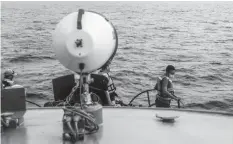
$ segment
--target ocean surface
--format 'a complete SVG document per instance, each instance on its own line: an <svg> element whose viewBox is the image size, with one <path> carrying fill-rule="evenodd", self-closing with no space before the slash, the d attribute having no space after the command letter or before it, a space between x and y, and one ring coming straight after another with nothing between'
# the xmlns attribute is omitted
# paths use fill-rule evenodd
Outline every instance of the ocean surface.
<svg viewBox="0 0 233 144"><path fill-rule="evenodd" d="M49 100L53 100L52 81L53 78L73 73L62 66L56 58L52 46L52 33L56 25L64 16L81 8L98 12L106 16L113 24L117 29L119 40L119 45L117 53L111 65L111 74L117 87L117 91L124 101L128 101L138 93L144 90L153 88L156 81L156 77L163 74L167 65L171 64L175 66L177 70L174 81L176 95L183 98L186 108L228 111L233 112L233 6L233 2L2 2L1 13L1 66L2 70L10 68L15 70L18 74L16 78L16 83L26 86L28 94L27 96L29 100L42 104ZM145 104L146 94L143 98L139 99L138 103Z"/></svg>

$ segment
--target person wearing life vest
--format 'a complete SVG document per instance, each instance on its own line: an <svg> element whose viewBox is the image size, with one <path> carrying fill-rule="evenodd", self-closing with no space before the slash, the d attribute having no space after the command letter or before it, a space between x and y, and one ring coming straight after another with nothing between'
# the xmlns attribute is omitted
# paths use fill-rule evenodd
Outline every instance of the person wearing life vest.
<svg viewBox="0 0 233 144"><path fill-rule="evenodd" d="M162 76L158 78L157 83L155 87L155 88L158 92L157 96L156 94L156 99L155 104L156 102L156 107L161 107L168 108L170 107L170 103L172 99L179 101L180 99L180 98L175 96L174 93L173 85L172 80L174 78L175 72L175 67L171 65L169 65L166 67L166 71L165 75Z"/></svg>
<svg viewBox="0 0 233 144"><path fill-rule="evenodd" d="M14 79L14 77L18 74L13 71L14 70L9 69L7 70L3 73L2 88L6 89L13 88L22 88L23 86L15 84Z"/></svg>
<svg viewBox="0 0 233 144"><path fill-rule="evenodd" d="M104 76L108 79L108 92L109 98L108 98L109 100L107 101L111 102L111 105L115 105L115 98L119 96L117 95L116 91L116 88L113 82L113 80L109 74L110 70L110 66L109 68L110 62L108 62L108 63L104 65L101 69L98 74L100 74Z"/></svg>

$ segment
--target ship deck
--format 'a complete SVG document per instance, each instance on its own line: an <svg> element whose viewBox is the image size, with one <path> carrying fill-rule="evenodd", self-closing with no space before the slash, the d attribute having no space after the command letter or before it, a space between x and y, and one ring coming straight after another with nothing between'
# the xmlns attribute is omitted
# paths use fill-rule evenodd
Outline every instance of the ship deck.
<svg viewBox="0 0 233 144"><path fill-rule="evenodd" d="M99 131L95 134L86 136L83 142L79 141L75 143L92 144L146 144L172 144L221 144L219 143L228 144L233 144L233 114L227 113L216 113L203 111L183 110L160 109L156 108L117 108L105 107L103 110L103 125L101 125ZM62 122L63 110L59 108L44 108L36 109L32 108L27 110L24 116L24 123L18 128L5 131L1 134L2 144L68 144L72 142L66 142L62 140L63 127ZM156 118L155 114L171 116L180 116L172 123L163 122Z"/></svg>

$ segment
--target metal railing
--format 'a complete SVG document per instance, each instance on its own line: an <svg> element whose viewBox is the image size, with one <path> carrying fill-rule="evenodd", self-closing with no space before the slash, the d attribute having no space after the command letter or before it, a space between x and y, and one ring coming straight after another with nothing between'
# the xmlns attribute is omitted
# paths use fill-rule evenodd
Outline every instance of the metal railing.
<svg viewBox="0 0 233 144"><path fill-rule="evenodd" d="M134 100L140 96L145 93L147 94L147 97L148 107L151 107L155 105L155 103L151 103L149 92L153 91L157 91L154 89L150 89L143 91L138 94L132 98L128 105L131 105Z"/></svg>
<svg viewBox="0 0 233 144"><path fill-rule="evenodd" d="M147 89L149 90L145 90L141 92L135 96L131 99L128 105L130 105L128 106L132 105L132 102L140 96L144 94L145 92L147 95L148 108L149 107L156 106L155 101L153 104L151 101L149 92L150 93L152 91L158 91L154 89ZM180 108L181 108L180 104L180 100L178 100L177 103L177 107Z"/></svg>

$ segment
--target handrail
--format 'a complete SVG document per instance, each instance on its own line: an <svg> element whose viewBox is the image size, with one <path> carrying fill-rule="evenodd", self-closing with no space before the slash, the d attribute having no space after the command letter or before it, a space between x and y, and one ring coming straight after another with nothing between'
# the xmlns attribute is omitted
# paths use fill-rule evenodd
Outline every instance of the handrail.
<svg viewBox="0 0 233 144"><path fill-rule="evenodd" d="M138 97L142 94L145 93L147 93L147 97L149 106L150 108L150 102L149 93L150 91L154 91L156 89L149 89L144 91L143 91L135 96L135 97L132 98L128 105L129 105ZM152 103L152 105L153 105L153 104Z"/></svg>
<svg viewBox="0 0 233 144"><path fill-rule="evenodd" d="M149 89L144 91L143 91L138 94L134 97L132 98L128 105L132 105L131 104L136 98L145 93L147 93L147 95L148 107L151 107L157 104L153 103L151 105L149 93L151 91L157 90L155 89ZM181 102L179 99L177 102L178 108L181 108L180 104Z"/></svg>
<svg viewBox="0 0 233 144"><path fill-rule="evenodd" d="M38 107L42 107L42 106L34 102L28 100L24 100L27 102L37 106Z"/></svg>

